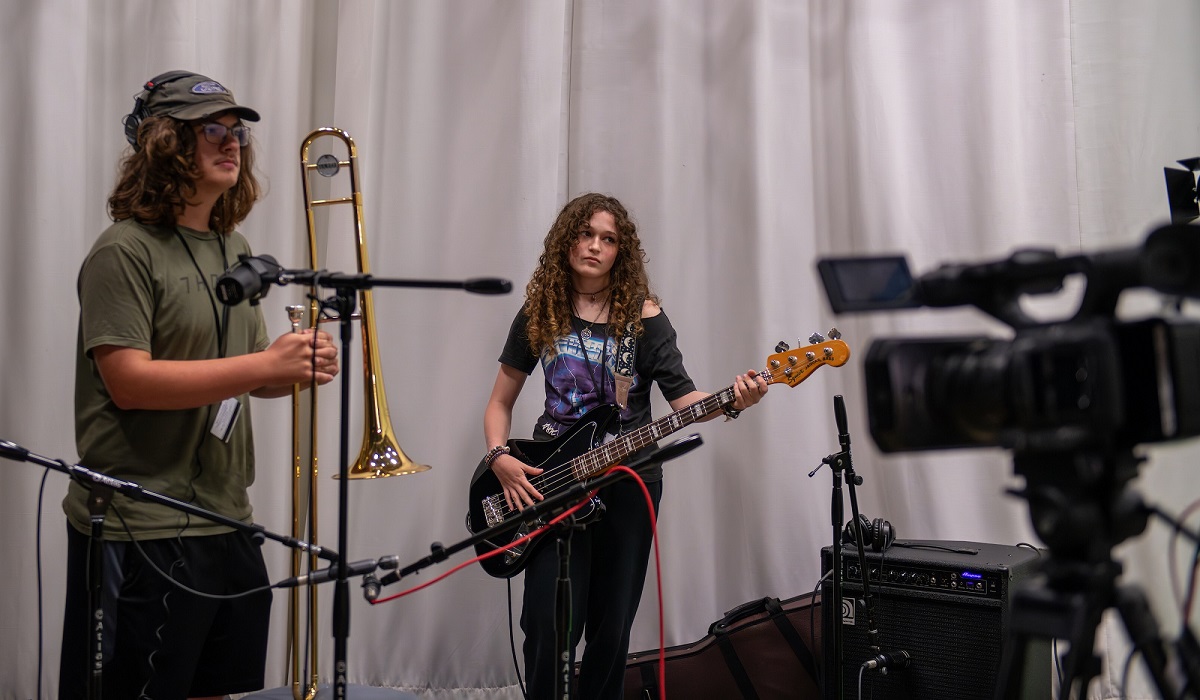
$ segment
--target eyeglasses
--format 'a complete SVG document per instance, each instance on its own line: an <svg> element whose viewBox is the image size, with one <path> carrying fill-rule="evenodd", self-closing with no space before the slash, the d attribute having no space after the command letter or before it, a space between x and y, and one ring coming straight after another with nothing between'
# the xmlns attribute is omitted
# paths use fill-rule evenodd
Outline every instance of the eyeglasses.
<svg viewBox="0 0 1200 700"><path fill-rule="evenodd" d="M217 122L209 122L201 125L201 130L205 138L209 143L219 145L223 144L228 135L232 135L241 147L247 146L249 142L250 132L250 127L240 124L230 127Z"/></svg>

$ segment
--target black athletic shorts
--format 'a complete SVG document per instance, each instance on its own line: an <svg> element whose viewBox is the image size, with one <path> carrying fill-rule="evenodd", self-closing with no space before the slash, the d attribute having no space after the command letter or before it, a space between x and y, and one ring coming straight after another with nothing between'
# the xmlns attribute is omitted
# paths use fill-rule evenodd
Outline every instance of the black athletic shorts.
<svg viewBox="0 0 1200 700"><path fill-rule="evenodd" d="M105 541L102 602L103 625L95 625L87 582L91 539L68 524L67 594L60 666L60 699L86 699L97 632L103 634L103 698L150 698L160 700L247 692L263 688L271 596L269 589L249 596L220 600L194 595L165 580L146 562L147 557L181 584L206 593L230 595L268 586L268 578L260 547L242 532L138 541L145 556L131 542Z"/></svg>

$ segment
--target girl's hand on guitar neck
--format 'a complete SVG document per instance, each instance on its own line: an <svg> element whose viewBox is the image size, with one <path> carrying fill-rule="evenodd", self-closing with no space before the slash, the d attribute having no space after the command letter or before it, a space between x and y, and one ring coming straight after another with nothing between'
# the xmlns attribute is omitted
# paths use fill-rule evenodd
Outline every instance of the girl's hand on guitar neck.
<svg viewBox="0 0 1200 700"><path fill-rule="evenodd" d="M493 461L491 468L502 486L505 499L509 508L515 510L523 510L526 506L530 506L544 498L542 494L530 483L529 478L541 474L543 470L528 465L508 454L501 454Z"/></svg>
<svg viewBox="0 0 1200 700"><path fill-rule="evenodd" d="M733 386L736 399L733 404L733 408L739 412L759 402L768 390L768 385L758 374L756 370L751 370L745 374L737 375Z"/></svg>

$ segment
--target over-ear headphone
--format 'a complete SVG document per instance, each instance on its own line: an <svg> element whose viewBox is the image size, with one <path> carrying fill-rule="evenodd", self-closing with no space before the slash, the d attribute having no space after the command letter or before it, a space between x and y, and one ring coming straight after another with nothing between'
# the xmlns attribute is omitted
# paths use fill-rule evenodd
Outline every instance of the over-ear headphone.
<svg viewBox="0 0 1200 700"><path fill-rule="evenodd" d="M174 70L156 76L145 83L142 92L136 96L133 111L122 119L126 140L136 149L140 148L137 141L138 130L142 121L150 115L146 104L153 92L166 83L183 78L196 75L190 71Z"/></svg>
<svg viewBox="0 0 1200 700"><path fill-rule="evenodd" d="M870 520L864 514L859 514L857 522L859 527L855 528L855 519L847 522L842 534L842 543L857 544L857 531L862 530L864 547L869 547L876 552L883 552L892 545L896 538L896 532L890 522L881 518Z"/></svg>

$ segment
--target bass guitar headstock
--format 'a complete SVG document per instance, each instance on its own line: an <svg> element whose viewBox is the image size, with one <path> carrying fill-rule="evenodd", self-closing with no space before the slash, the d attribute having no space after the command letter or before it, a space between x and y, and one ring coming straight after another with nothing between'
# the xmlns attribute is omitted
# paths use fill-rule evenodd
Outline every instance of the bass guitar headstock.
<svg viewBox="0 0 1200 700"><path fill-rule="evenodd" d="M777 352L767 357L766 370L762 373L768 384L785 383L792 388L803 381L818 368L825 365L840 366L846 363L850 356L850 348L841 338L841 334L835 327L829 330L830 341L817 332L808 338L811 345L791 350L786 343L780 342L776 347Z"/></svg>

